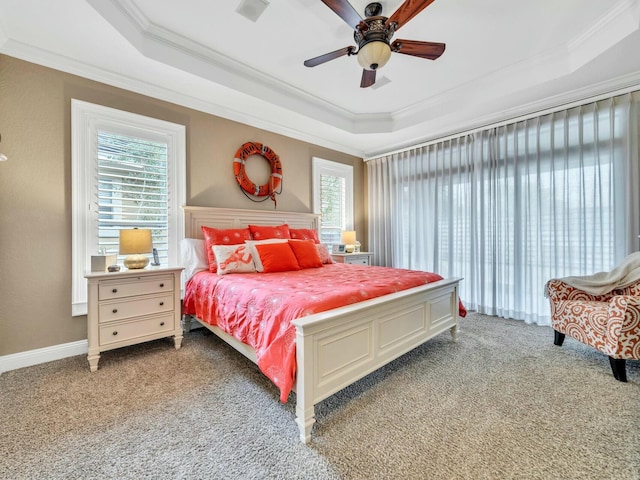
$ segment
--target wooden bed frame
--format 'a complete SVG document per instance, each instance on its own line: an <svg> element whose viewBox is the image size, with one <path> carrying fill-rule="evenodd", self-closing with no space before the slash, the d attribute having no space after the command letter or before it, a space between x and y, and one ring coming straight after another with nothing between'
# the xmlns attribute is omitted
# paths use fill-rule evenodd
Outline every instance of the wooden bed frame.
<svg viewBox="0 0 640 480"><path fill-rule="evenodd" d="M312 428L315 421L315 405L328 397L448 329L455 342L458 331L458 286L461 278L450 278L344 307L292 320L296 330L296 350L297 372L294 390L297 396L296 417L301 439L305 444L310 441ZM240 228L249 225L277 225L286 223L292 228L311 228L319 230L319 214L272 211L262 211L186 206L185 211L185 238L203 238L201 225L217 228ZM218 328L196 318L198 322L256 363L254 350ZM187 318L184 325L188 332L191 320Z"/></svg>

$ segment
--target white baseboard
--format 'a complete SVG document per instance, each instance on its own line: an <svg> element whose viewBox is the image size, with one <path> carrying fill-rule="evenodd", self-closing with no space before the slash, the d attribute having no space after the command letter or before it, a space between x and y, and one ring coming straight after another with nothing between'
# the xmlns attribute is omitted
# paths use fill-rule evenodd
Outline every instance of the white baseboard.
<svg viewBox="0 0 640 480"><path fill-rule="evenodd" d="M88 352L88 340L82 340L80 341L67 343L19 353L10 355L0 356L0 375L4 372L56 360L78 355L86 355ZM195 320L191 319L190 324L190 329L204 328Z"/></svg>
<svg viewBox="0 0 640 480"><path fill-rule="evenodd" d="M0 374L12 370L48 362L78 355L88 354L88 340L82 340L74 342L13 354L0 357Z"/></svg>

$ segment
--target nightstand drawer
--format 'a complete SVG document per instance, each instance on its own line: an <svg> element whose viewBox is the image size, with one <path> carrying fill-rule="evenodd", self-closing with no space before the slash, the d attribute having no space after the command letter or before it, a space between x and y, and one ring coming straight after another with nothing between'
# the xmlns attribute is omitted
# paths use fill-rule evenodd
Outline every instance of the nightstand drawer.
<svg viewBox="0 0 640 480"><path fill-rule="evenodd" d="M116 280L109 280L101 282L98 289L98 298L100 301L105 300L121 298L132 296L166 292L173 292L173 277L169 275L155 275L157 276L133 277L124 280L120 279Z"/></svg>
<svg viewBox="0 0 640 480"><path fill-rule="evenodd" d="M111 302L100 303L99 308L99 323L110 322L137 316L159 313L169 311L173 311L174 307L173 294L164 295L137 297L135 299Z"/></svg>
<svg viewBox="0 0 640 480"><path fill-rule="evenodd" d="M357 265L363 265L368 266L369 264L369 258L366 256L353 256L355 257L350 257L345 259L345 263Z"/></svg>
<svg viewBox="0 0 640 480"><path fill-rule="evenodd" d="M145 319L137 319L134 321L117 323L101 326L99 334L100 338L100 345L106 345L111 344L158 333L168 332L174 329L174 320L173 313L169 314Z"/></svg>

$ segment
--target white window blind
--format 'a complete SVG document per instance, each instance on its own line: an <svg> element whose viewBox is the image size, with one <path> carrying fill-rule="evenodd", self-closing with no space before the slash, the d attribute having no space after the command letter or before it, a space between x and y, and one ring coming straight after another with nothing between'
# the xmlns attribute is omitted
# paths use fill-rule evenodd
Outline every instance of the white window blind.
<svg viewBox="0 0 640 480"><path fill-rule="evenodd" d="M168 150L166 142L153 141L103 130L98 130L97 135L97 184L96 208L98 212L97 231L98 250L118 254L119 230L137 227L152 230L153 245L158 251L161 264L167 264L169 227L168 222Z"/></svg>
<svg viewBox="0 0 640 480"><path fill-rule="evenodd" d="M353 229L353 167L346 165L317 158L313 158L314 204L314 212L321 214L320 242L327 244L339 244L341 231Z"/></svg>
<svg viewBox="0 0 640 480"><path fill-rule="evenodd" d="M346 191L345 178L331 175L321 175L320 183L321 193L321 242L331 244L340 243L340 234L342 230L346 229Z"/></svg>

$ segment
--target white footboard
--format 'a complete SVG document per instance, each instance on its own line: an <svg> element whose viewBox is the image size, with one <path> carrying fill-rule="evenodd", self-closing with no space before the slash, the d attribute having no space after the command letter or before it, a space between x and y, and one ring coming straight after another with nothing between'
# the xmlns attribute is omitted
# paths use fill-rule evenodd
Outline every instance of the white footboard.
<svg viewBox="0 0 640 480"><path fill-rule="evenodd" d="M310 440L311 432L315 419L315 404L448 329L449 328L455 341L458 321L458 286L461 279L454 278L444 280L341 308L305 317L292 321L296 328L297 370L296 390L297 398L296 415L302 441L306 443Z"/></svg>

